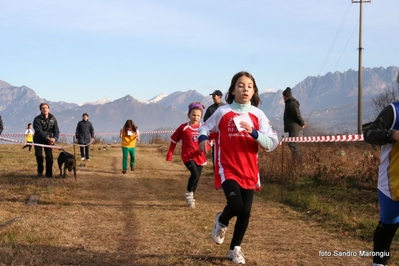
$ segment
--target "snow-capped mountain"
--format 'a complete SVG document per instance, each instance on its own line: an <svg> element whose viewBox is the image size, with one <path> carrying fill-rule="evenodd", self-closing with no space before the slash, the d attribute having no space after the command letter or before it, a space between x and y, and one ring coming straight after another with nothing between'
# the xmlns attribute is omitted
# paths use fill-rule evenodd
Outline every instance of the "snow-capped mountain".
<svg viewBox="0 0 399 266"><path fill-rule="evenodd" d="M78 104L80 106L86 105L87 104L96 105L100 105L105 104L113 101L107 98L102 98L104 99L100 99L93 102L86 102Z"/></svg>
<svg viewBox="0 0 399 266"><path fill-rule="evenodd" d="M163 99L164 98L168 96L167 94L160 94L154 97L149 100L137 100L141 103L145 104L156 103Z"/></svg>
<svg viewBox="0 0 399 266"><path fill-rule="evenodd" d="M168 95L160 94L147 101L139 101L129 95L113 101L106 98L89 104L79 105L75 103L55 102L41 98L31 89L26 86L16 87L0 80L0 111L4 124L4 133L10 133L23 132L26 124L32 121L39 112L37 108L42 101L50 102L51 108L51 113L57 117L61 132L66 133L74 132L77 123L85 112L89 113L90 119L98 132L112 132L119 129L128 118L133 119L143 132L162 128L172 129L187 120L187 107L191 102L198 101L209 107L213 102L209 95L204 96L194 90L190 90L185 92L177 91ZM330 133L356 132L357 120L357 87L358 72L351 69L342 73L337 72L315 77L309 76L293 87L293 95L301 104L301 113L307 123ZM391 67L363 68L363 123L373 120L374 110L371 100L389 88L397 89L396 79L399 68L391 65ZM262 102L258 107L263 110L273 125L277 132L282 132L284 107L281 90L273 92L264 92L259 95Z"/></svg>

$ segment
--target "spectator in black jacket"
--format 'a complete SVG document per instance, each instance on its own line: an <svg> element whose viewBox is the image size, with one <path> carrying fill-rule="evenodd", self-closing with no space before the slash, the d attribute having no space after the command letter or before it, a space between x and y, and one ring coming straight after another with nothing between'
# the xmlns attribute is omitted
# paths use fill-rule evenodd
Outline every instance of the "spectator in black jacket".
<svg viewBox="0 0 399 266"><path fill-rule="evenodd" d="M212 97L214 103L208 107L204 115L203 120L204 122L215 112L217 108L225 104L222 100L223 93L219 90L215 90L214 92L210 94Z"/></svg>
<svg viewBox="0 0 399 266"><path fill-rule="evenodd" d="M3 123L1 115L0 117L0 136L2 134L3 128Z"/></svg>
<svg viewBox="0 0 399 266"><path fill-rule="evenodd" d="M91 140L94 138L94 129L92 123L88 120L89 116L86 112L82 116L82 120L78 122L75 135L78 143L78 144L82 145L80 146L81 160L83 161L85 160L90 161L90 152L89 154Z"/></svg>
<svg viewBox="0 0 399 266"><path fill-rule="evenodd" d="M50 112L50 106L46 103L41 103L39 109L41 110L41 114L35 117L33 122L34 134L33 140L35 144L54 145L59 137L59 131L58 124L56 119ZM52 176L53 155L51 147L44 147L46 164L46 177L51 178ZM44 160L43 153L43 147L35 145L35 153L37 164L37 170L38 176L42 176L44 168L43 165Z"/></svg>
<svg viewBox="0 0 399 266"><path fill-rule="evenodd" d="M225 104L222 100L223 93L219 90L215 90L214 92L210 94L212 97L214 103L207 108L205 113L203 117L203 121L206 122L207 119L221 106L225 105ZM213 163L215 160L214 156L214 152L215 146L214 148L214 143L213 140L211 144L212 148L212 153Z"/></svg>
<svg viewBox="0 0 399 266"><path fill-rule="evenodd" d="M300 108L300 104L297 99L293 98L291 88L287 87L283 92L283 98L285 102L284 121L284 132L288 133L288 137L298 137L300 132L306 125L301 115ZM293 159L297 161L301 161L301 155L299 147L296 142L288 142L288 145L293 155Z"/></svg>

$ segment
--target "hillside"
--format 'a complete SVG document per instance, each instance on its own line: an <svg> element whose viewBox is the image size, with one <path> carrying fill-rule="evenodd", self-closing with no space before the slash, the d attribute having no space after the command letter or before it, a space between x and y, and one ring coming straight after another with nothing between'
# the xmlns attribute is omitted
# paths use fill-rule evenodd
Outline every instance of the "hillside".
<svg viewBox="0 0 399 266"><path fill-rule="evenodd" d="M100 104L85 104L80 106L76 103L56 102L42 98L27 86L17 87L0 80L0 114L3 118L5 128L3 133L23 133L27 124L39 113L38 107L40 103L46 101L50 103L51 111L58 119L62 133L74 133L76 125L84 112L89 113L96 132L118 132L121 127L127 119L133 119L141 131L151 131L159 129L174 129L180 124L188 120L186 114L188 104L194 101L202 101L207 107L212 103L210 95L204 96L194 90L189 90L185 92L178 91L167 96L163 95L151 101L144 101L136 99L132 94L113 101ZM292 87L293 96L300 101L302 114L307 123L318 127L329 133L340 133L344 132L357 133L357 71L349 70L342 73L337 72L315 77L309 76L299 83ZM399 68L395 66L384 68L363 68L363 122L367 123L374 117L374 111L371 106L371 100L388 88L396 88L396 78ZM259 95L263 103L258 107L263 110L272 122L277 131L282 133L284 105L281 95L282 89L275 92L266 92ZM228 90L227 84L226 88L220 88L224 93Z"/></svg>

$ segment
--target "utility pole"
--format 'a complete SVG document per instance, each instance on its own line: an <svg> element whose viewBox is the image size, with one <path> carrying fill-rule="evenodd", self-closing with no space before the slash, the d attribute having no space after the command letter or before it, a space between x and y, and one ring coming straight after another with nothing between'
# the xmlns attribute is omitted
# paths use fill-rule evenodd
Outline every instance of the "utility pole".
<svg viewBox="0 0 399 266"><path fill-rule="evenodd" d="M352 0L352 3L359 3L360 8L359 21L359 46L358 51L359 49L358 68L358 134L362 134L362 82L362 48L363 50L362 43L362 4L365 3L371 3L371 0Z"/></svg>

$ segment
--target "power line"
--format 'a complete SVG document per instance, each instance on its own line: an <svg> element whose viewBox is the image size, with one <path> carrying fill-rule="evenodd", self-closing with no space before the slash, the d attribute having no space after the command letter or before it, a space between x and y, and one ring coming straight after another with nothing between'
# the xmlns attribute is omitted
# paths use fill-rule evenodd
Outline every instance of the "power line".
<svg viewBox="0 0 399 266"><path fill-rule="evenodd" d="M320 75L322 70L325 66L327 62L332 50L345 22L347 17L349 13L350 7L352 6L350 2L339 27L324 61L320 70L319 75ZM358 125L358 130L359 134L362 132L360 128L361 128L361 118L359 119L361 116L361 66L359 66L359 91L360 89L359 96L359 104ZM356 29L361 22L361 18L354 28L336 64L333 72L335 72L339 63L340 62L345 51ZM309 120L314 109L317 105L321 98L320 96L313 105L313 109L309 111L309 116ZM363 49L361 46L361 30L359 25L359 50ZM365 3L370 3L372 0L362 0L356 1L352 0L352 3L357 3L361 1ZM332 79L333 75L331 75L325 86L323 90L324 91ZM361 52L359 52L359 65L361 65ZM366 5L362 10L361 6L361 12L366 10ZM313 93L314 87L309 94L310 95Z"/></svg>
<svg viewBox="0 0 399 266"><path fill-rule="evenodd" d="M352 5L350 4L349 4L343 17L336 33L328 51L323 63L319 72L319 74L320 76L328 60L335 45L339 35L342 30L344 24L347 18Z"/></svg>
<svg viewBox="0 0 399 266"><path fill-rule="evenodd" d="M321 67L318 75L321 75L322 71L324 68L329 58L338 38L341 32L347 18L350 10L352 6L350 2L345 12L335 35L332 41L328 51L324 60ZM309 114L308 118L310 119L312 113L314 109L317 105L321 97L320 97L314 105L313 103L313 109L309 111ZM311 91L307 94L309 95L313 95L314 86ZM326 85L322 91L324 91L328 84L330 80L329 80ZM342 55L346 48L346 46L344 50L341 54L340 60L342 57ZM305 105L306 106L308 101L303 105L305 109ZM309 96L308 99L309 101Z"/></svg>

